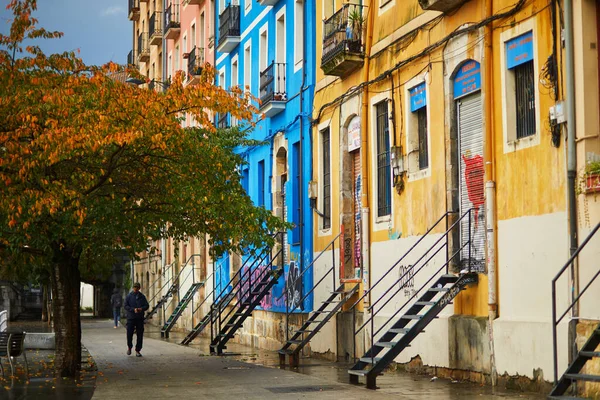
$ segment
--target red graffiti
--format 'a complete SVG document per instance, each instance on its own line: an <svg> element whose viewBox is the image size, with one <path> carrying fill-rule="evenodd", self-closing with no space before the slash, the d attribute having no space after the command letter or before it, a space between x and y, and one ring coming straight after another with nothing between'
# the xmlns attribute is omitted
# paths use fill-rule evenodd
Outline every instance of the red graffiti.
<svg viewBox="0 0 600 400"><path fill-rule="evenodd" d="M475 227L477 227L479 209L485 204L484 193L484 167L482 155L476 155L470 158L465 157L465 155L461 155L465 165L464 179L467 187L468 197L473 206L475 214Z"/></svg>

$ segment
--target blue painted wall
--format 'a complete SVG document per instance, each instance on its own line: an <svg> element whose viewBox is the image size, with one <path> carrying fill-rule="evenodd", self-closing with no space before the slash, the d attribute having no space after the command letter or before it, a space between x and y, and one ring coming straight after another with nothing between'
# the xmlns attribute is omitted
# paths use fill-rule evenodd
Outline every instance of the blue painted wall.
<svg viewBox="0 0 600 400"><path fill-rule="evenodd" d="M273 290L271 298L263 300L263 308L270 311L285 312L285 296L277 301L285 289L285 279L292 279L311 264L313 251L312 238L312 213L308 198L308 183L312 174L312 149L310 129L314 92L316 61L314 21L315 17L315 0L304 0L305 59L303 66L295 72L295 0L280 0L273 6L262 6L255 0L240 0L240 25L241 39L239 45L228 54L216 52L216 67L219 73L224 72L226 88L231 86L232 59L238 58L238 85L249 86L252 94L259 99L259 81L260 33L267 25L268 54L267 65L275 60L276 36L276 14L285 7L286 52L286 84L287 102L284 110L275 116L260 121L250 134L250 138L267 141L267 145L239 150L249 162L243 175L247 180L244 185L255 204L262 204L268 209L273 209L274 173L274 156L278 149L273 149L273 137L279 132L283 132L287 141L288 178L285 186L288 221L298 222L301 215L304 224L303 229L296 228L289 231L287 237L291 249L283 276ZM301 297L309 292L313 283L313 271L307 271L302 278ZM311 293L295 311L307 312L313 309L313 299ZM216 31L215 46L219 43L218 31L221 2L216 0ZM244 50L250 41L251 47L251 58L246 59ZM250 84L244 81L247 67L251 67ZM245 14L246 1L252 1L251 9ZM300 164L302 169L302 182L298 180ZM226 7L232 0L225 0ZM302 201L298 196L302 189ZM303 99L300 104L301 90Z"/></svg>

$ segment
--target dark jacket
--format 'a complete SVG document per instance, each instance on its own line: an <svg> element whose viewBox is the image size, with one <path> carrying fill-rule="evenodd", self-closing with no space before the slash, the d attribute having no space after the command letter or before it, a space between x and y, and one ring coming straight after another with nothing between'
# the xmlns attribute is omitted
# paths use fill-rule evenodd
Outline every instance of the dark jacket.
<svg viewBox="0 0 600 400"><path fill-rule="evenodd" d="M132 291L127 296L125 300L124 307L127 312L127 318L132 320L137 319L144 319L144 314L149 308L149 304L145 296L140 292L136 293ZM142 308L143 312L135 313L134 310L136 308Z"/></svg>
<svg viewBox="0 0 600 400"><path fill-rule="evenodd" d="M110 301L113 308L119 308L123 306L123 300L121 295L118 290L119 289L115 289L115 291L114 291Z"/></svg>

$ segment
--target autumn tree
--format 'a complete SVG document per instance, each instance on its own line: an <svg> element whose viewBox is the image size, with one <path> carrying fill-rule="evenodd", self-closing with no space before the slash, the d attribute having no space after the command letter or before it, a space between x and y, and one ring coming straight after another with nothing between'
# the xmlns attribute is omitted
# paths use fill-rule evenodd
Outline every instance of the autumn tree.
<svg viewBox="0 0 600 400"><path fill-rule="evenodd" d="M9 34L0 36L0 250L9 258L33 261L19 263L17 268L45 268L51 280L56 334L56 370L62 376L76 376L80 368L81 330L79 306L81 272L94 273L99 265L117 249L126 249L132 255L146 248L148 238L200 236L206 234L217 252L259 246L272 241L270 233L284 227L283 223L262 207L255 207L241 186L238 168L243 161L234 149L248 144L244 133L238 130L216 130L213 124L214 113L227 113L250 124L255 112L250 96L238 90L226 91L214 85L214 70L206 64L199 84L186 87L182 73L175 76L168 90L161 92L133 87L113 77L123 70L114 64L96 67L86 65L73 53L45 55L37 45L23 45L29 39L59 38L62 34L38 28L32 14L36 9L36 0L12 0L8 6L14 16ZM197 128L182 128L181 116L190 114L197 123Z"/></svg>

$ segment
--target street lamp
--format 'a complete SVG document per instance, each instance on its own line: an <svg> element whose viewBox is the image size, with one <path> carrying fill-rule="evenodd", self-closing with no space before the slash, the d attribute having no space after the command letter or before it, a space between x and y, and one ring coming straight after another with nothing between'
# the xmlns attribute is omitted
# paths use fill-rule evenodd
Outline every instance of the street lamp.
<svg viewBox="0 0 600 400"><path fill-rule="evenodd" d="M128 78L127 78L125 82L129 84L139 86L147 83L149 89L154 89L154 85L159 85L163 90L164 91L169 88L170 82L164 82L156 80L152 80L148 82L138 78L130 77Z"/></svg>

